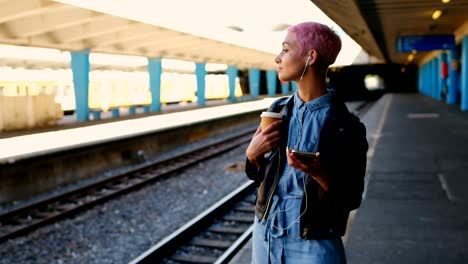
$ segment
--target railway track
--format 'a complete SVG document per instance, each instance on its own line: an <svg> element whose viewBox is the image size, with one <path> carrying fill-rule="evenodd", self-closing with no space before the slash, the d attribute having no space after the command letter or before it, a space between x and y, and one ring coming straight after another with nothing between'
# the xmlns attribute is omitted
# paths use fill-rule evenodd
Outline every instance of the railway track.
<svg viewBox="0 0 468 264"><path fill-rule="evenodd" d="M130 262L131 264L152 263L163 263L167 264L184 263L228 263L250 238L252 233L252 224L254 217L255 187L254 182L250 181L244 184L220 201L212 206L154 246Z"/></svg>
<svg viewBox="0 0 468 264"><path fill-rule="evenodd" d="M217 141L211 144L200 147L197 149L178 154L172 157L150 164L142 165L131 170L108 179L59 195L10 211L0 215L0 244L12 238L24 235L38 228L55 222L59 220L85 210L115 197L121 195L168 176L173 173L192 165L225 152L249 141L256 128L243 131L229 138Z"/></svg>

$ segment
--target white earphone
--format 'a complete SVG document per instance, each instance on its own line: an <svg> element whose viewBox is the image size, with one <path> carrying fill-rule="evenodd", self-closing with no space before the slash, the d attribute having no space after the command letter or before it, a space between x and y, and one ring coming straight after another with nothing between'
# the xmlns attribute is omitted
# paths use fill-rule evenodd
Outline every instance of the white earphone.
<svg viewBox="0 0 468 264"><path fill-rule="evenodd" d="M300 78L300 82L298 83L301 83L303 77L307 69L308 64L311 58L311 55L309 55L305 64L304 69L302 73Z"/></svg>
<svg viewBox="0 0 468 264"><path fill-rule="evenodd" d="M311 55L309 55L306 62L306 67L309 62L311 58Z"/></svg>

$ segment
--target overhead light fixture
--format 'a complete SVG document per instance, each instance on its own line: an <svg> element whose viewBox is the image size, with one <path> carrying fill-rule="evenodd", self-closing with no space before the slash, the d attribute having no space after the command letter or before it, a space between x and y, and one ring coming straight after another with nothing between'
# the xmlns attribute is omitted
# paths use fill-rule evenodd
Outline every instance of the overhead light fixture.
<svg viewBox="0 0 468 264"><path fill-rule="evenodd" d="M242 32L244 31L244 29L238 26L231 25L226 27L228 28L235 31Z"/></svg>
<svg viewBox="0 0 468 264"><path fill-rule="evenodd" d="M438 10L440 9L436 10L435 10L432 15L432 19L434 20L437 20L442 14L442 10Z"/></svg>
<svg viewBox="0 0 468 264"><path fill-rule="evenodd" d="M442 0L443 1L441 2L445 4L450 2L450 0Z"/></svg>
<svg viewBox="0 0 468 264"><path fill-rule="evenodd" d="M277 24L272 27L272 31L282 31L286 29L291 26L290 24L282 23L278 24Z"/></svg>

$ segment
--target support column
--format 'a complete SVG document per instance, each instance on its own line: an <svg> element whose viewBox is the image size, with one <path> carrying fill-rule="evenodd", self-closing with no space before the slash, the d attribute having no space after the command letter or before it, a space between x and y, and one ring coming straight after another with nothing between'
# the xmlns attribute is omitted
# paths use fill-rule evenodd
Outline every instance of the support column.
<svg viewBox="0 0 468 264"><path fill-rule="evenodd" d="M468 36L464 36L462 40L461 64L461 71L460 75L461 79L461 85L460 89L461 93L461 110L464 111L468 111Z"/></svg>
<svg viewBox="0 0 468 264"><path fill-rule="evenodd" d="M85 121L89 120L89 105L88 101L89 93L89 72L90 68L89 57L89 49L85 49L84 51L80 52L71 52L71 66L73 75L73 79L75 95L76 110L77 121Z"/></svg>
<svg viewBox="0 0 468 264"><path fill-rule="evenodd" d="M249 81L250 93L253 98L257 98L259 96L260 88L260 70L258 69L253 68L248 70L249 76Z"/></svg>
<svg viewBox="0 0 468 264"><path fill-rule="evenodd" d="M459 74L459 70L458 53L456 48L449 50L449 77L448 84L447 103L450 104L456 104L458 101L458 92L459 88L458 86Z"/></svg>
<svg viewBox="0 0 468 264"><path fill-rule="evenodd" d="M205 78L206 74L205 63L196 63L196 68L197 88L197 94L196 92L197 97L197 101L199 106L204 106L206 105L205 92Z"/></svg>
<svg viewBox="0 0 468 264"><path fill-rule="evenodd" d="M424 77L425 79L424 94L428 96L430 96L430 94L431 88L430 90L431 84L431 80L430 76L431 70L431 63L429 62L428 61L425 65Z"/></svg>
<svg viewBox="0 0 468 264"><path fill-rule="evenodd" d="M235 89L235 81L238 76L238 71L237 67L233 66L228 66L226 73L228 75L229 83L229 94L228 101L231 102L236 102Z"/></svg>
<svg viewBox="0 0 468 264"><path fill-rule="evenodd" d="M439 69L438 75L439 77L437 99L445 101L447 96L447 79L448 75L447 60L447 55L445 51L442 51L439 56L439 65L438 69Z"/></svg>
<svg viewBox="0 0 468 264"><path fill-rule="evenodd" d="M160 98L161 90L161 85L162 65L161 58L148 58L148 68L150 87L151 96L152 100L151 102L150 111L155 112L160 112L161 110L161 102Z"/></svg>
<svg viewBox="0 0 468 264"><path fill-rule="evenodd" d="M432 80L432 85L431 96L435 99L437 98L438 84L439 83L438 78L439 69L438 64L438 59L436 58L435 57L432 61L432 74L431 72Z"/></svg>
<svg viewBox="0 0 468 264"><path fill-rule="evenodd" d="M270 97L274 97L276 95L276 91L277 77L277 72L274 70L268 70L267 73L267 84L268 94Z"/></svg>

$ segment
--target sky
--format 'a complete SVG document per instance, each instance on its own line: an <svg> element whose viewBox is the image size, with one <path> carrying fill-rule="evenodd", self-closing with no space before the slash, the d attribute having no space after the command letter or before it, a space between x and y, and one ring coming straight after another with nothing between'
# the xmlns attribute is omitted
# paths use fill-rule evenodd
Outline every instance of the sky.
<svg viewBox="0 0 468 264"><path fill-rule="evenodd" d="M314 21L329 25L340 35L343 43L343 48L337 59L336 65L346 65L351 63L361 50L360 46L355 42L340 28L309 0L199 0L195 1L191 0L102 0L98 1L86 0L55 0L59 2L70 4L102 12L183 32L275 54L281 51L281 44L286 31L274 31L275 27L282 24L291 25L307 21ZM242 29L242 31L233 30L228 27L234 27Z"/></svg>

